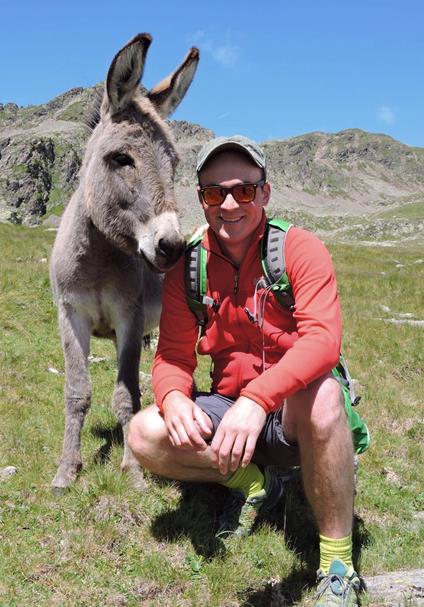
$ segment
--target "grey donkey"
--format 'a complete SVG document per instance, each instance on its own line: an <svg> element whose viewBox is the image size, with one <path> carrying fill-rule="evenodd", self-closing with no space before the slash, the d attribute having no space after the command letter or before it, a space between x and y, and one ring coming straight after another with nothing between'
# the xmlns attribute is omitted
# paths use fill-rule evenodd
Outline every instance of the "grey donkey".
<svg viewBox="0 0 424 607"><path fill-rule="evenodd" d="M114 339L116 345L118 368L117 380L112 399L113 408L123 429L124 451L121 468L131 472L138 487L145 487L143 475L128 446L127 436L130 419L140 408L139 369L142 339L158 322L160 312L162 274L174 265L184 249L184 240L177 217L173 183L178 158L170 130L164 119L178 106L192 81L199 57L198 49L192 48L179 68L144 96L139 86L143 71L146 54L152 39L149 34L139 34L120 50L114 58L108 71L103 98L99 100L81 169L79 185L64 212L52 252L50 271L52 288L57 308L65 362L65 429L63 451L57 472L52 482L53 489L60 492L74 482L81 467L81 433L84 419L90 405L91 387L88 369L88 359L91 335Z"/></svg>

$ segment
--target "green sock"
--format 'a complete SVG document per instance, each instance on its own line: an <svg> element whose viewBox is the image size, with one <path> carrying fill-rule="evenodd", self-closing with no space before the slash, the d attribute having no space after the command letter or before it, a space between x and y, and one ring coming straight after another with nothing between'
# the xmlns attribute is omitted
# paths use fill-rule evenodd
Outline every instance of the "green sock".
<svg viewBox="0 0 424 607"><path fill-rule="evenodd" d="M340 559L348 568L348 572L349 576L353 572L352 555L352 533L347 536L348 537L336 539L330 538L320 535L320 569L327 575L331 564L334 559Z"/></svg>
<svg viewBox="0 0 424 607"><path fill-rule="evenodd" d="M247 499L259 493L264 489L265 481L264 476L259 468L256 464L251 463L244 468L239 468L233 473L229 479L221 484L231 489L235 489L241 491Z"/></svg>

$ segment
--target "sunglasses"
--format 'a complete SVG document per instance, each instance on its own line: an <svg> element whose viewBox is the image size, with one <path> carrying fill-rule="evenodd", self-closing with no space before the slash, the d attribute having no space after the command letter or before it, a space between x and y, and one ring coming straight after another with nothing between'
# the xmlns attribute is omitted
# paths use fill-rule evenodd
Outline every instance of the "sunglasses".
<svg viewBox="0 0 424 607"><path fill-rule="evenodd" d="M266 181L263 179L255 183L248 183L238 184L231 187L215 186L211 186L201 187L199 191L205 204L209 206L216 206L221 205L229 194L231 194L238 204L250 203L255 199L256 193L256 187L265 185Z"/></svg>

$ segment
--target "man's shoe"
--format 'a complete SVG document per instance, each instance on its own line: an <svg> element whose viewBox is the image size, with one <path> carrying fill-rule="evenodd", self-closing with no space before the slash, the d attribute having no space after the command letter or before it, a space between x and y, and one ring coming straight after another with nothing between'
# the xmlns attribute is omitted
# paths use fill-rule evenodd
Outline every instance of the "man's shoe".
<svg viewBox="0 0 424 607"><path fill-rule="evenodd" d="M271 511L282 497L284 490L284 483L291 479L293 476L291 472L280 473L274 467L268 466L264 468L265 485L261 492L247 499L244 496L240 491L230 489L228 498L224 504L223 511L218 521L218 530L216 534L217 538L226 538L230 536L243 537L249 535L254 525L256 518L259 513L263 515Z"/></svg>
<svg viewBox="0 0 424 607"><path fill-rule="evenodd" d="M360 581L358 575L353 571L349 576L347 567L341 560L335 559L331 563L328 575L325 575L320 569L317 573L317 579L319 583L315 597L314 607L358 607L358 593L360 589Z"/></svg>

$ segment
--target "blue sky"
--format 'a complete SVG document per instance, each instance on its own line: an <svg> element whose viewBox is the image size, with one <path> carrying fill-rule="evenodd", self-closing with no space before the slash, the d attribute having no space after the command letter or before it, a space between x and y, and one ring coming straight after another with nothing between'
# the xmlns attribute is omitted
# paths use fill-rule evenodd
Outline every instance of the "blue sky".
<svg viewBox="0 0 424 607"><path fill-rule="evenodd" d="M424 2L420 0L263 0L258 2L233 0L196 1L90 0L57 1L0 0L0 102L14 101L20 105L43 103L74 86L88 86L103 80L114 53L137 32L150 32L154 39L148 55L143 84L150 88L178 65L191 44L201 49L201 59L195 81L174 117L198 123L213 130L217 135L241 133L260 141L272 138L285 138L312 131L334 132L354 127L374 132L384 132L409 145L424 146Z"/></svg>

